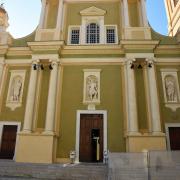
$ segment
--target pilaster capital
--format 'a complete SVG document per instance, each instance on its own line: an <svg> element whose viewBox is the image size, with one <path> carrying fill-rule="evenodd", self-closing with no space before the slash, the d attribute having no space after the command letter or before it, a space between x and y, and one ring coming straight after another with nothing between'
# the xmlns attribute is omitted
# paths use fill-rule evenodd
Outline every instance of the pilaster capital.
<svg viewBox="0 0 180 180"><path fill-rule="evenodd" d="M130 66L134 63L135 63L136 59L134 58L132 59L125 59L125 63L124 61L125 65Z"/></svg>
<svg viewBox="0 0 180 180"><path fill-rule="evenodd" d="M145 60L146 62L152 64L150 65L155 65L153 64L157 61L153 58L146 58Z"/></svg>
<svg viewBox="0 0 180 180"><path fill-rule="evenodd" d="M37 64L41 61L38 59L33 59L31 63L33 66L33 64Z"/></svg>

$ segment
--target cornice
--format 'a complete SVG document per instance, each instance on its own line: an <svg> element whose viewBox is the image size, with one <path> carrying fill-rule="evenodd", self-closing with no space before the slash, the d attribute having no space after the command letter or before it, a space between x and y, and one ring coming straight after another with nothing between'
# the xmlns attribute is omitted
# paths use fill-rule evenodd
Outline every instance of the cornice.
<svg viewBox="0 0 180 180"><path fill-rule="evenodd" d="M126 50L154 50L159 43L159 41L145 40L141 40L137 41L136 39L136 41L130 40L122 40L121 43L122 47Z"/></svg>
<svg viewBox="0 0 180 180"><path fill-rule="evenodd" d="M47 51L45 50L52 51L56 51L60 50L63 45L64 45L64 41L51 41L43 42L37 41L39 42L28 42L28 45L32 51Z"/></svg>
<svg viewBox="0 0 180 180"><path fill-rule="evenodd" d="M85 3L89 2L90 3L97 2L97 0L64 0L64 2L71 3L77 3L78 2L80 3L87 2ZM109 3L114 2L119 2L119 0L98 0L98 2L111 2Z"/></svg>
<svg viewBox="0 0 180 180"><path fill-rule="evenodd" d="M30 48L28 47L12 47L10 48L9 48L6 55L9 56L31 56L32 54L32 52Z"/></svg>
<svg viewBox="0 0 180 180"><path fill-rule="evenodd" d="M172 54L173 55L178 55L176 56L180 57L180 45L161 45L157 47L154 52L156 55L159 54L163 54L167 55L168 53L168 55Z"/></svg>
<svg viewBox="0 0 180 180"><path fill-rule="evenodd" d="M61 55L93 55L93 54L98 56L99 55L103 55L112 54L110 55L124 54L124 51L120 45L109 45L111 46L104 45L100 45L88 46L90 45L86 46L81 45L77 46L64 46L62 50L61 51Z"/></svg>
<svg viewBox="0 0 180 180"><path fill-rule="evenodd" d="M6 52L7 53L9 46L7 45L0 45L0 56L5 56Z"/></svg>

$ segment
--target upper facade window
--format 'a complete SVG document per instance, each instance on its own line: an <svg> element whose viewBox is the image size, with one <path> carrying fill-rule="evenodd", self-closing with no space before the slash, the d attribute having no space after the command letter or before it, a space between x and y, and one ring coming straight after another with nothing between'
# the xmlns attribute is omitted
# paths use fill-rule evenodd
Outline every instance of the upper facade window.
<svg viewBox="0 0 180 180"><path fill-rule="evenodd" d="M92 6L92 7L85 9L80 12L81 16L81 22L82 22L80 26L74 26L76 25L70 26L69 25L68 40L68 44L75 45L79 44L84 45L97 44L114 44L118 43L117 26L118 25L105 25L104 22L104 16L106 13L107 12L103 10Z"/></svg>
<svg viewBox="0 0 180 180"><path fill-rule="evenodd" d="M95 44L100 42L100 29L98 24L94 23L89 23L91 24L87 25L86 32L86 43Z"/></svg>

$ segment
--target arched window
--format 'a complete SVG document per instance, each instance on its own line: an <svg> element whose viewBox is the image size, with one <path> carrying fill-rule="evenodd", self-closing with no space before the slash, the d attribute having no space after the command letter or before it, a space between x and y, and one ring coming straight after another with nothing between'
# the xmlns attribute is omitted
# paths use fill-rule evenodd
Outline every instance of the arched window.
<svg viewBox="0 0 180 180"><path fill-rule="evenodd" d="M90 23L87 27L86 32L86 43L91 43L89 44L94 43L99 43L100 41L100 29L98 24L94 23Z"/></svg>

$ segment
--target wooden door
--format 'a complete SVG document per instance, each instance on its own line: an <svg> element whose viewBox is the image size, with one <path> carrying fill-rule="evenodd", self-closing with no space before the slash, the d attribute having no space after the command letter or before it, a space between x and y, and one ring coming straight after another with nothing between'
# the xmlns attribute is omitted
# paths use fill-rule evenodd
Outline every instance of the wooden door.
<svg viewBox="0 0 180 180"><path fill-rule="evenodd" d="M79 157L79 161L82 162L99 162L103 161L103 115L101 114L81 114L80 119L80 142ZM95 139L94 141L94 136L98 136L99 138L98 143L100 144L98 145L99 149L98 154L99 154L99 158L97 159L97 146ZM95 133L96 133L96 135L92 134Z"/></svg>
<svg viewBox="0 0 180 180"><path fill-rule="evenodd" d="M171 150L180 150L180 127L169 127L169 132L170 144Z"/></svg>
<svg viewBox="0 0 180 180"><path fill-rule="evenodd" d="M14 154L15 150L16 139L17 131L17 126L15 125L4 125L3 128L2 138L0 152L0 158L3 159L13 159Z"/></svg>

